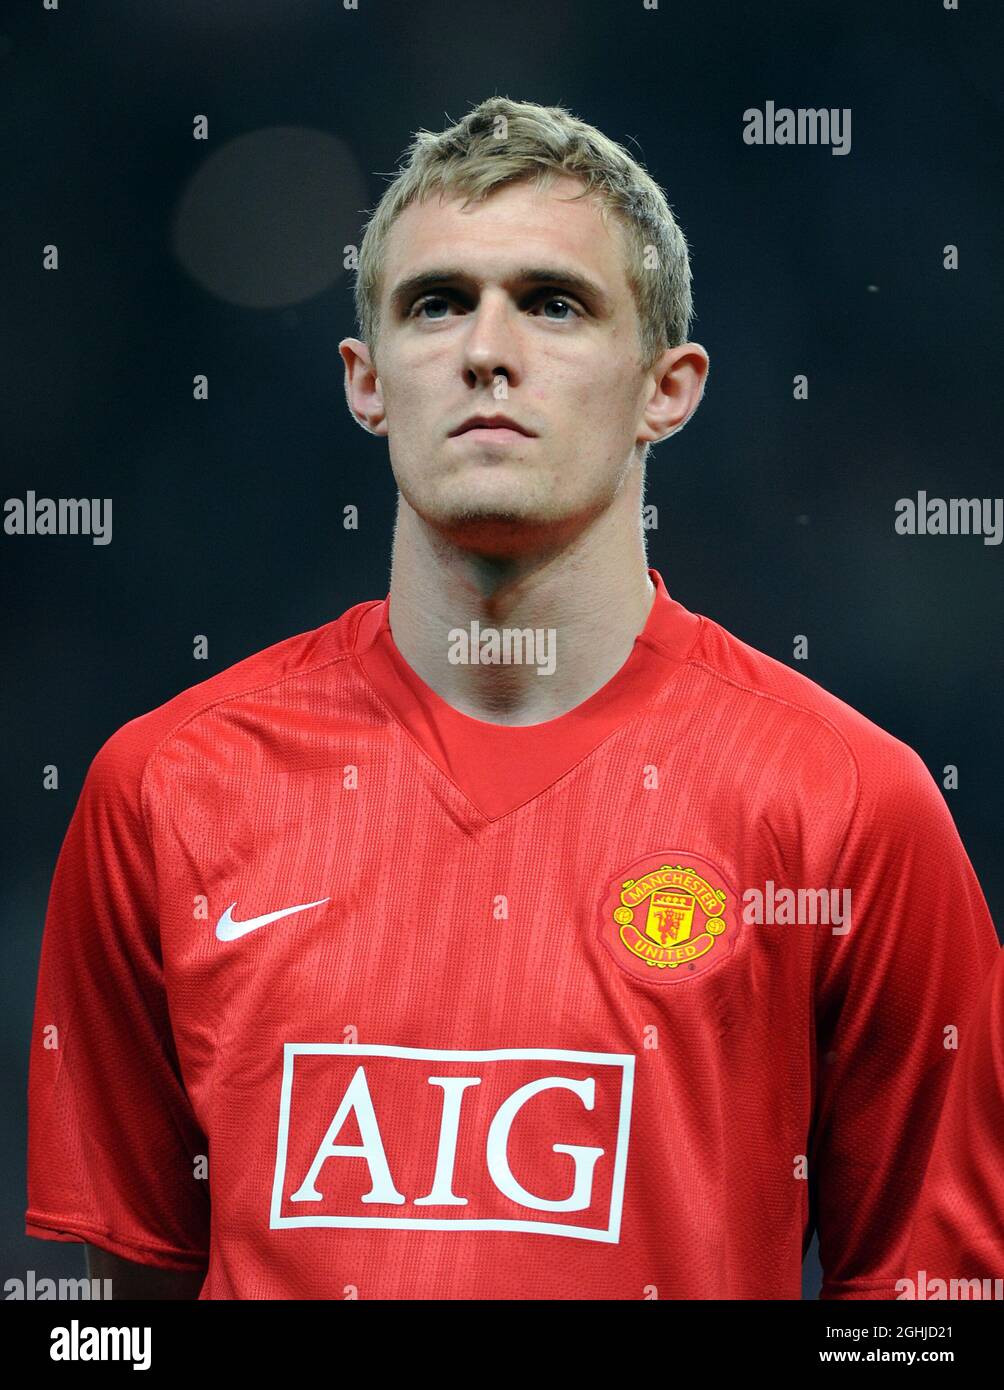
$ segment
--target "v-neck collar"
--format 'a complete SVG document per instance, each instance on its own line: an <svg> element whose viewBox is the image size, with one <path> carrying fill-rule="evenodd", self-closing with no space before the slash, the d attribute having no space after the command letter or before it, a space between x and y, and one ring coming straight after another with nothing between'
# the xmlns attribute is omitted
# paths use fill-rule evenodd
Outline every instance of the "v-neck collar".
<svg viewBox="0 0 1004 1390"><path fill-rule="evenodd" d="M554 719L528 726L499 725L478 720L456 710L423 681L402 656L393 638L389 622L390 596L364 608L358 620L354 640L355 657L366 678L424 753L488 820L498 819L546 790L653 699L662 685L680 670L696 639L702 620L670 597L659 572L649 567L648 574L656 590L649 615L627 659L606 684L579 705Z"/></svg>

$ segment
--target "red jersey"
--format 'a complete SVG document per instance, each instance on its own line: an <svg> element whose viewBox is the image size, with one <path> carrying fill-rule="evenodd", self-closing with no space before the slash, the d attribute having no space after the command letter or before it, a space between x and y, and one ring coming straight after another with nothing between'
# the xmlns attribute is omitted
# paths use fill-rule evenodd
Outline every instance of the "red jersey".
<svg viewBox="0 0 1004 1390"><path fill-rule="evenodd" d="M531 727L495 726L456 712L408 667L391 637L388 599L360 603L332 622L254 655L121 727L94 756L55 869L42 948L31 1057L27 1232L49 1239L84 1240L133 1260L182 1270L209 1266L201 1298L509 1299L799 1298L802 1256L818 1226L825 1298L892 1297L951 1062L941 1029L966 1018L998 948L984 898L940 792L915 752L809 680L673 601L653 569L656 599L628 660L600 690L566 715Z"/></svg>
<svg viewBox="0 0 1004 1390"><path fill-rule="evenodd" d="M961 1034L958 1051L919 1200L906 1265L906 1276L913 1286L908 1292L915 1298L1004 1298L1004 952L998 952L996 963ZM981 1280L979 1292L969 1282ZM995 1281L984 1287L982 1281Z"/></svg>

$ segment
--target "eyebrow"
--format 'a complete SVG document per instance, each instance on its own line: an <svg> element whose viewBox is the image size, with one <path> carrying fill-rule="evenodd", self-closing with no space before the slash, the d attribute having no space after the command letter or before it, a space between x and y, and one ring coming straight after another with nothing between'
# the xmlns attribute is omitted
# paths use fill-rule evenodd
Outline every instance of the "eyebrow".
<svg viewBox="0 0 1004 1390"><path fill-rule="evenodd" d="M611 311L609 298L597 282L578 272L564 267L519 267L505 281L505 285L545 285L570 291L590 305L599 316L607 316ZM444 288L449 285L474 290L478 284L475 278L463 271L453 267L431 269L405 278L394 287L390 297L391 309L399 315L405 313L413 299L435 288Z"/></svg>

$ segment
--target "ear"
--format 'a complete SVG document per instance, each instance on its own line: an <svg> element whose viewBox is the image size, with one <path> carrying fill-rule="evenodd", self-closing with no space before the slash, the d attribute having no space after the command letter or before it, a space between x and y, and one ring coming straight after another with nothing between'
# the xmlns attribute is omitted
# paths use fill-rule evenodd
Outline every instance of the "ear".
<svg viewBox="0 0 1004 1390"><path fill-rule="evenodd" d="M345 365L344 385L347 405L355 421L369 433L384 437L388 433L380 381L368 347L361 339L345 338L339 343L339 352Z"/></svg>
<svg viewBox="0 0 1004 1390"><path fill-rule="evenodd" d="M710 364L707 352L700 344L688 342L675 348L667 349L654 365L649 375L651 387L637 435L637 442L646 444L658 442L681 429L696 410L702 398Z"/></svg>

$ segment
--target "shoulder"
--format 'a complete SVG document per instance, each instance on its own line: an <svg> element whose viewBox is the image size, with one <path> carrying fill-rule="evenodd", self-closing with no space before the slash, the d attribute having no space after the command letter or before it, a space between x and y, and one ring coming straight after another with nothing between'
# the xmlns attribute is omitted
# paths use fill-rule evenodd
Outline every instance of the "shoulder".
<svg viewBox="0 0 1004 1390"><path fill-rule="evenodd" d="M801 672L746 643L706 616L688 663L705 671L719 698L752 725L768 723L775 734L784 731L783 753L795 763L812 763L824 757L845 767L856 796L864 792L907 791L933 782L919 754L905 742Z"/></svg>
<svg viewBox="0 0 1004 1390"><path fill-rule="evenodd" d="M831 864L844 847L867 853L884 845L890 852L917 843L932 843L946 849L954 840L954 824L942 792L921 757L910 745L804 674L754 648L709 619L703 617L700 634L688 656L688 664L703 676L697 708L702 724L715 729L714 739L731 750L732 781L773 827L774 834Z"/></svg>
<svg viewBox="0 0 1004 1390"><path fill-rule="evenodd" d="M296 702L298 690L313 677L345 663L352 653L355 629L361 615L372 605L372 601L353 606L336 619L317 628L282 639L182 691L155 708L132 719L115 730L99 748L90 765L86 781L88 792L129 798L138 804L144 774L152 760L179 738L211 755L215 739L222 743L221 732L246 720L253 706L261 710L273 700L278 704Z"/></svg>

